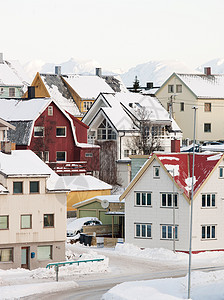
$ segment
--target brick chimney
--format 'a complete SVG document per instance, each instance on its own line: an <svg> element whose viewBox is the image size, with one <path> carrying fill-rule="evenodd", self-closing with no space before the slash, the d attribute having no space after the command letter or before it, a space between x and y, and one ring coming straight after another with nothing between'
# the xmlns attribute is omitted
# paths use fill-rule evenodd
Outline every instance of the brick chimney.
<svg viewBox="0 0 224 300"><path fill-rule="evenodd" d="M211 75L211 67L204 67L204 74L207 76Z"/></svg>
<svg viewBox="0 0 224 300"><path fill-rule="evenodd" d="M171 152L173 153L176 152L174 153L179 153L180 151L180 140L174 139L172 140L171 141Z"/></svg>
<svg viewBox="0 0 224 300"><path fill-rule="evenodd" d="M55 74L60 75L61 75L61 66L55 66Z"/></svg>

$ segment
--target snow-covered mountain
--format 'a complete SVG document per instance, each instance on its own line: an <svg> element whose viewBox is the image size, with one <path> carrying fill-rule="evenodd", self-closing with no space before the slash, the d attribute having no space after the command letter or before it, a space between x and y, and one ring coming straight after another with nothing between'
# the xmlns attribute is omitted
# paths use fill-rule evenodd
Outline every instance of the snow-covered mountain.
<svg viewBox="0 0 224 300"><path fill-rule="evenodd" d="M165 60L161 61L150 61L146 63L140 64L135 67L132 68L125 73L120 75L124 83L127 87L131 87L132 86L136 75L140 83L140 86L146 86L147 81L148 82L153 82L154 86L160 86L173 72L188 73L195 73L196 71L190 68L184 63L180 61L174 60Z"/></svg>
<svg viewBox="0 0 224 300"><path fill-rule="evenodd" d="M217 58L212 60L211 60L203 64L197 68L197 71L202 72L204 72L204 67L211 67L211 73L214 74L224 74L224 58Z"/></svg>

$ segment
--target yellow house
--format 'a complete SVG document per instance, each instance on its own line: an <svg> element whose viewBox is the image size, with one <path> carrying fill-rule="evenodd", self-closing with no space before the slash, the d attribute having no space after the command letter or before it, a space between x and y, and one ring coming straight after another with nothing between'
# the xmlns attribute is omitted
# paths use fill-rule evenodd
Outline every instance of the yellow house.
<svg viewBox="0 0 224 300"><path fill-rule="evenodd" d="M173 73L157 91L155 94L164 107L168 110L182 130L184 139L193 139L193 132L194 120L193 115L194 111L192 107L197 106L196 131L196 140L201 141L224 140L224 120L223 116L224 98L224 75L211 75L211 68L207 67L204 74L185 74Z"/></svg>
<svg viewBox="0 0 224 300"><path fill-rule="evenodd" d="M67 196L67 210L72 216L72 212L74 212L77 210L73 207L73 205L96 196L106 195L110 195L111 194L112 186L90 175L81 175L79 176L63 176L63 180L66 186L66 187L70 189L70 191Z"/></svg>

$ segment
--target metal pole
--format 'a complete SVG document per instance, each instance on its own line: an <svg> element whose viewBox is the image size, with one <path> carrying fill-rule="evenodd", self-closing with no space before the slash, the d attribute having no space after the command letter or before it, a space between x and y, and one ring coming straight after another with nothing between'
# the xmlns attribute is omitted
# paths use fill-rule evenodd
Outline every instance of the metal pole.
<svg viewBox="0 0 224 300"><path fill-rule="evenodd" d="M173 251L175 254L175 203L174 188L174 168L173 170Z"/></svg>
<svg viewBox="0 0 224 300"><path fill-rule="evenodd" d="M194 125L193 144L193 156L192 175L192 183L191 194L191 198L190 217L190 234L189 253L189 263L188 282L188 299L190 299L191 287L191 265L192 247L192 229L193 211L193 200L194 182L194 173L195 155L195 140L196 122L196 111L197 107L193 106L194 112Z"/></svg>
<svg viewBox="0 0 224 300"><path fill-rule="evenodd" d="M58 283L58 278L59 266L57 265L55 266L56 276L56 280Z"/></svg>

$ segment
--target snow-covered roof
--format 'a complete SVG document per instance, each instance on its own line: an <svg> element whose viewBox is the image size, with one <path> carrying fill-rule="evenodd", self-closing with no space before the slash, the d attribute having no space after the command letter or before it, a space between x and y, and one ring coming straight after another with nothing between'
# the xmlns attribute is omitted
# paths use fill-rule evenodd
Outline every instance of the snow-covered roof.
<svg viewBox="0 0 224 300"><path fill-rule="evenodd" d="M8 177L47 177L47 189L50 191L68 191L70 188L65 187L64 183L63 178L58 175L39 158L35 153L30 150L12 150L11 154L7 154L0 152L0 173Z"/></svg>
<svg viewBox="0 0 224 300"><path fill-rule="evenodd" d="M176 73L177 77L179 77L182 82L199 98L224 98L224 75L218 74L220 75L210 75L208 76L204 74L184 74Z"/></svg>
<svg viewBox="0 0 224 300"><path fill-rule="evenodd" d="M4 186L0 184L0 194L7 194L9 192Z"/></svg>
<svg viewBox="0 0 224 300"><path fill-rule="evenodd" d="M0 64L0 86L16 86L21 87L23 86L23 82L22 81L15 73L10 66L10 64L4 61L1 63Z"/></svg>
<svg viewBox="0 0 224 300"><path fill-rule="evenodd" d="M101 202L105 200L106 200L110 203L120 203L120 202L124 203L125 200L123 199L121 202L119 199L121 195L119 194L117 195L105 195L95 196L90 198L74 204L73 207L79 206L81 205L85 205L87 203L91 202L93 200L100 200Z"/></svg>
<svg viewBox="0 0 224 300"><path fill-rule="evenodd" d="M90 175L82 175L78 176L60 176L62 177L64 181L66 186L72 191L76 191L102 190L108 190L112 189L112 186Z"/></svg>
<svg viewBox="0 0 224 300"><path fill-rule="evenodd" d="M66 111L75 116L80 116L80 112L76 104L69 91L61 77L61 76L54 74L40 74L40 76L50 96Z"/></svg>
<svg viewBox="0 0 224 300"><path fill-rule="evenodd" d="M68 75L68 77L64 77L65 80L73 89L82 99L90 99L95 100L100 93L110 93L114 92L112 88L106 83L104 79L98 76L92 76L72 75Z"/></svg>

